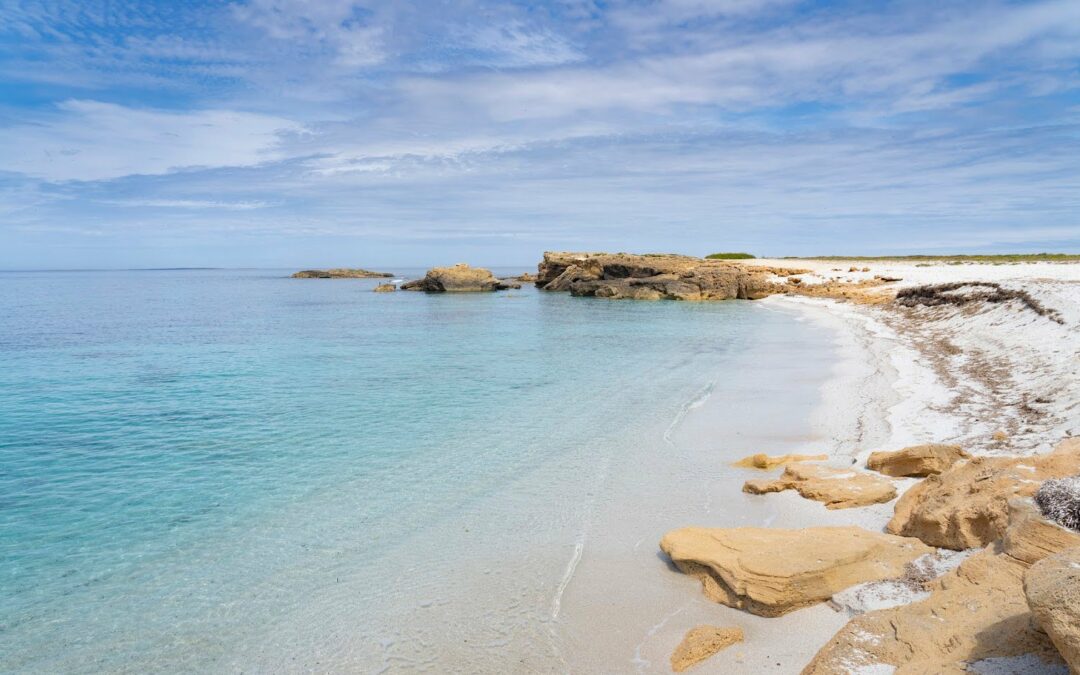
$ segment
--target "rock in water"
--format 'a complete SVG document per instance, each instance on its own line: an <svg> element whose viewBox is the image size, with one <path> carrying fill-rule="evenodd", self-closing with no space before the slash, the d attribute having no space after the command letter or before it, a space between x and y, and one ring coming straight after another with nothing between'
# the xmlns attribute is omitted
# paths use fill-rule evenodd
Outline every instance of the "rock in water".
<svg viewBox="0 0 1080 675"><path fill-rule="evenodd" d="M1037 628L1024 596L1023 579L1026 569L1045 556L1080 544L1080 535L1046 521L1028 498L1010 501L1008 532L1002 541L966 559L958 568L926 585L931 594L927 599L903 606L869 612L851 620L818 653L802 673L806 675L830 675L853 672L894 672L898 675L967 673L967 663L989 659L1031 655L1048 664L1061 662L1047 635Z"/></svg>
<svg viewBox="0 0 1080 675"><path fill-rule="evenodd" d="M1028 457L978 457L935 476L931 476L909 489L898 501L887 529L890 533L917 537L929 545L958 550L983 546L1003 536L1008 523L1008 500L1015 496L1032 496L1043 480L1073 475L1080 472L1080 438L1071 438L1061 442L1051 454Z"/></svg>
<svg viewBox="0 0 1080 675"><path fill-rule="evenodd" d="M928 444L908 447L894 452L874 452L868 457L867 468L894 477L924 477L941 473L950 468L960 460L970 458L958 445Z"/></svg>
<svg viewBox="0 0 1080 675"><path fill-rule="evenodd" d="M775 480L762 479L746 481L742 491L752 494L762 494L793 489L805 498L824 503L827 509L851 508L890 501L896 497L897 491L891 481L876 475L847 469L838 469L814 464L796 464L787 466L781 477Z"/></svg>
<svg viewBox="0 0 1080 675"><path fill-rule="evenodd" d="M293 274L291 278L388 278L394 276L390 273L378 272L357 268L334 268L326 270L304 270Z"/></svg>
<svg viewBox="0 0 1080 675"><path fill-rule="evenodd" d="M1024 575L1024 590L1028 604L1038 623L1049 636L1073 673L1080 673L1080 547L1074 547L1043 559L1032 566Z"/></svg>
<svg viewBox="0 0 1080 675"><path fill-rule="evenodd" d="M808 461L828 460L828 456L824 454L818 455L811 455L789 454L774 456L767 455L763 453L759 453L744 458L733 464L733 466L741 468L751 468L767 470L793 463Z"/></svg>
<svg viewBox="0 0 1080 675"><path fill-rule="evenodd" d="M828 599L835 593L855 584L898 577L907 563L933 550L916 540L868 531L857 527L821 527L798 530L759 528L711 528L689 527L669 532L662 539L660 547L682 571L699 579L707 597L717 602L762 616L775 617Z"/></svg>
<svg viewBox="0 0 1080 675"><path fill-rule="evenodd" d="M416 280L407 282L401 286L402 290L422 291L435 293L448 292L490 292L500 290L505 290L514 286L498 279L487 269L471 267L463 262L451 267L434 268L428 271L423 279Z"/></svg>
<svg viewBox="0 0 1080 675"><path fill-rule="evenodd" d="M381 293L388 292L395 292L397 289L395 285L391 283L379 283L373 290L373 292Z"/></svg>
<svg viewBox="0 0 1080 675"><path fill-rule="evenodd" d="M694 628L687 632L682 641L676 648L670 658L671 667L674 672L682 672L719 652L735 643L741 642L744 638L743 630L738 627L731 627L725 628L706 625L702 625Z"/></svg>

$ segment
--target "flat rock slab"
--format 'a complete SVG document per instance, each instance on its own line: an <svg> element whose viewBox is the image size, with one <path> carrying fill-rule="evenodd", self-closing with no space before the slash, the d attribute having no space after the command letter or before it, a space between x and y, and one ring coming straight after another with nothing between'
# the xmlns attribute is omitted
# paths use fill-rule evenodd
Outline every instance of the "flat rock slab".
<svg viewBox="0 0 1080 675"><path fill-rule="evenodd" d="M702 625L694 628L687 632L682 641L676 648L670 658L671 667L674 672L682 672L736 643L743 641L744 637L743 630L738 627L721 627Z"/></svg>
<svg viewBox="0 0 1080 675"><path fill-rule="evenodd" d="M793 489L805 498L823 503L829 509L851 508L890 501L897 496L897 490L891 481L880 476L848 469L842 469L810 464L794 464L786 467L784 473L776 480L761 479L748 481L744 484L743 491L752 494L762 494Z"/></svg>
<svg viewBox="0 0 1080 675"><path fill-rule="evenodd" d="M851 620L818 653L802 672L806 675L831 675L850 672L894 672L898 675L967 673L968 662L1028 655L1049 666L1062 664L1059 655L1047 635L1037 627L1024 594L1023 582L1026 569L1039 558L1080 543L1080 535L1046 521L1028 500L1013 500L1007 534L1003 541L966 559L958 568L927 584L930 597L908 605L869 612Z"/></svg>
<svg viewBox="0 0 1080 675"><path fill-rule="evenodd" d="M916 537L933 546L958 550L981 547L1003 536L1008 524L1008 501L1015 496L1026 497L1034 494L1043 480L1080 474L1080 437L1061 442L1051 454L1028 457L979 457L955 466L939 475L931 476L909 489L898 501L887 529L890 533Z"/></svg>
<svg viewBox="0 0 1080 675"><path fill-rule="evenodd" d="M819 461L828 459L828 455L823 454L817 455L812 455L790 454L771 456L763 453L759 453L744 458L734 463L733 466L741 468L751 468L767 470L794 463L809 461Z"/></svg>
<svg viewBox="0 0 1080 675"><path fill-rule="evenodd" d="M933 550L917 540L868 531L856 526L807 528L799 530L758 528L711 528L689 527L669 532L662 539L660 547L683 572L701 579L705 596L717 602L762 616L776 616L829 599L833 594L855 584L898 577L907 563Z"/></svg>
<svg viewBox="0 0 1080 675"><path fill-rule="evenodd" d="M874 452L868 457L867 468L893 477L924 477L941 473L949 469L958 462L970 456L957 445L927 444L909 447L896 451L884 451Z"/></svg>

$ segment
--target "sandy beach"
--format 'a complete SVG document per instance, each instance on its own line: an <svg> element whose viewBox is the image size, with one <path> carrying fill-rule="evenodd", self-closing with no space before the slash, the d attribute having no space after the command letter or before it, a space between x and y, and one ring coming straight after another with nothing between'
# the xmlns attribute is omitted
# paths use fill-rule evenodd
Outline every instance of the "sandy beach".
<svg viewBox="0 0 1080 675"><path fill-rule="evenodd" d="M899 279L866 291L891 297L897 290L931 284L989 281L1024 291L1059 314L1061 322L1040 315L1018 303L906 308L865 299L855 302L789 294L772 296L759 302L801 312L808 320L831 328L842 358L821 393L823 401L812 417L818 440L797 451L829 454L828 466L864 466L869 453L928 443L956 443L974 456L1031 455L1049 452L1060 440L1080 434L1080 336L1074 328L1080 317L1080 265L1051 263L993 264L959 264L892 261L796 260L756 260L743 263L752 266L785 266L811 270L798 276L800 285L856 284L877 278ZM708 623L741 626L746 642L723 651L697 667L695 672L799 672L851 613L922 599L925 595L907 592L890 595L887 587L862 593L863 606L843 607L843 601L861 600L854 594L769 620L724 608ZM880 533L893 515L895 501L834 511L789 491L765 496L778 511L770 526L794 528L828 525L854 525ZM971 664L975 672L1065 672L1061 666L1020 658ZM900 494L919 481L913 477L894 481ZM674 628L665 637L673 650L682 634ZM884 665L880 671L852 667L852 673L894 672ZM687 579L688 595L696 592L697 580Z"/></svg>

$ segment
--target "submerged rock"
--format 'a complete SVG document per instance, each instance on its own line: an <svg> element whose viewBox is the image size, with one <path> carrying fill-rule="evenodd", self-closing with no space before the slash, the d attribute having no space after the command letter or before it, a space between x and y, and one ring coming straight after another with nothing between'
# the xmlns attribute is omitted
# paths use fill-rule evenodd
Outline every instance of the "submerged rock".
<svg viewBox="0 0 1080 675"><path fill-rule="evenodd" d="M990 659L1031 655L1048 664L1061 662L1048 637L1036 626L1024 595L1023 580L1026 569L1047 555L1080 544L1080 535L1044 520L1030 500L1016 499L1009 503L1010 517L1005 539L964 560L955 570L927 584L930 596L924 600L899 607L869 612L853 619L826 644L803 671L803 675L830 675L848 672L875 672L871 668L895 668L896 675L966 673L968 663Z"/></svg>
<svg viewBox="0 0 1080 675"><path fill-rule="evenodd" d="M671 667L674 672L681 672L709 658L725 648L744 640L743 630L738 627L721 627L702 625L694 628L687 632L682 641L676 648L670 658Z"/></svg>
<svg viewBox="0 0 1080 675"><path fill-rule="evenodd" d="M777 616L826 600L839 591L856 584L899 576L907 563L932 550L917 540L873 532L852 526L807 528L800 530L758 528L711 528L689 527L669 532L662 539L660 547L683 572L701 579L704 594L714 601L762 616Z"/></svg>
<svg viewBox="0 0 1080 675"><path fill-rule="evenodd" d="M824 503L827 509L849 508L887 502L895 498L897 494L896 488L889 480L873 474L812 464L794 464L787 467L781 476L776 480L762 479L746 481L742 491L752 494L762 494L793 489L805 498Z"/></svg>
<svg viewBox="0 0 1080 675"><path fill-rule="evenodd" d="M1080 547L1074 547L1048 557L1034 564L1024 575L1024 591L1029 606L1040 627L1044 630L1074 673L1080 672Z"/></svg>
<svg viewBox="0 0 1080 675"><path fill-rule="evenodd" d="M1063 440L1051 454L1028 457L977 457L935 476L931 476L909 489L898 501L887 529L890 533L917 537L929 545L958 550L983 546L1001 537L1008 524L1008 500L1016 496L1033 496L1043 480L1068 476L1080 472L1080 438Z"/></svg>
<svg viewBox="0 0 1080 675"><path fill-rule="evenodd" d="M889 452L885 451L874 452L868 457L867 468L894 477L923 477L941 473L950 468L959 461L970 456L957 445L928 444L908 447L901 450Z"/></svg>
<svg viewBox="0 0 1080 675"><path fill-rule="evenodd" d="M406 282L401 286L402 290L422 291L434 293L449 292L489 292L511 288L520 288L520 284L508 283L498 279L489 270L482 268L474 268L464 263L460 263L451 267L434 268L428 271L423 279Z"/></svg>
<svg viewBox="0 0 1080 675"><path fill-rule="evenodd" d="M808 461L828 460L828 456L824 454L816 455L811 455L789 454L774 456L767 455L763 453L759 453L744 458L734 463L733 466L743 468L751 468L767 470L793 463Z"/></svg>
<svg viewBox="0 0 1080 675"><path fill-rule="evenodd" d="M394 276L390 273L378 272L357 268L335 268L324 270L306 270L300 271L291 275L292 278L388 278Z"/></svg>

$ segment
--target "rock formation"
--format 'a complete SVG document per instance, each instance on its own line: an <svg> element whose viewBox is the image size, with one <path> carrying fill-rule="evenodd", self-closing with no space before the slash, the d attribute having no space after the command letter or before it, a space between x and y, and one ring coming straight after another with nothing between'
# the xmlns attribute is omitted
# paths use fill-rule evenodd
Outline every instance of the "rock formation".
<svg viewBox="0 0 1080 675"><path fill-rule="evenodd" d="M1032 655L1049 664L1061 662L1048 637L1035 624L1024 595L1023 576L1028 567L1049 554L1080 544L1080 535L1045 520L1029 499L1015 499L1009 503L1009 523L1006 536L999 542L965 560L957 569L927 584L931 596L919 602L864 614L851 620L818 653L802 673L806 675L832 675L836 673L884 671L892 666L897 675L968 673L965 664L986 659Z"/></svg>
<svg viewBox="0 0 1080 675"><path fill-rule="evenodd" d="M391 283L380 283L372 290L378 293L391 292L395 292L397 289L395 285Z"/></svg>
<svg viewBox="0 0 1080 675"><path fill-rule="evenodd" d="M428 271L423 279L406 282L400 286L402 290L422 291L435 293L448 292L488 292L513 288L520 288L520 284L500 280L493 276L489 270L481 268L474 268L462 262L452 267L434 268Z"/></svg>
<svg viewBox="0 0 1080 675"><path fill-rule="evenodd" d="M324 270L306 270L300 271L291 275L292 278L388 278L394 276L390 273L378 272L357 268L335 268Z"/></svg>
<svg viewBox="0 0 1080 675"><path fill-rule="evenodd" d="M765 479L751 480L744 484L743 491L752 494L762 494L793 489L805 498L824 503L827 509L851 508L890 501L896 497L897 491L892 482L877 475L850 470L811 464L793 464L788 466L780 477L774 480Z"/></svg>
<svg viewBox="0 0 1080 675"><path fill-rule="evenodd" d="M784 285L775 283L771 279L801 271L750 266L719 260L710 260L678 255L641 255L623 254L546 252L538 268L536 287L550 291L569 291L572 295L608 298L699 300L756 299L784 290Z"/></svg>
<svg viewBox="0 0 1080 675"><path fill-rule="evenodd" d="M767 470L793 463L808 461L814 461L827 460L828 456L824 454L818 455L811 455L789 454L774 456L767 455L763 453L759 453L744 458L733 464L733 466L741 468L751 468Z"/></svg>
<svg viewBox="0 0 1080 675"><path fill-rule="evenodd" d="M742 629L738 627L721 627L702 625L694 628L687 632L682 641L676 648L670 658L671 667L674 672L682 672L734 644L742 641L744 637Z"/></svg>
<svg viewBox="0 0 1080 675"><path fill-rule="evenodd" d="M929 444L908 447L901 450L889 452L885 451L874 452L868 457L867 468L894 477L923 477L941 473L962 459L966 459L970 456L957 445Z"/></svg>
<svg viewBox="0 0 1080 675"><path fill-rule="evenodd" d="M1051 454L1028 457L979 457L928 478L909 489L898 501L887 529L890 533L916 537L930 545L958 550L983 546L1001 537L1008 523L1007 503L1013 496L1032 496L1043 480L1073 475L1080 472L1080 438L1063 440Z"/></svg>
<svg viewBox="0 0 1080 675"><path fill-rule="evenodd" d="M1074 547L1043 559L1032 566L1024 575L1024 591L1029 606L1040 627L1047 633L1073 673L1080 673L1080 547Z"/></svg>
<svg viewBox="0 0 1080 675"><path fill-rule="evenodd" d="M799 530L756 528L711 528L689 527L669 532L662 539L660 547L683 572L701 579L705 596L717 602L762 616L776 616L829 599L833 594L852 585L899 576L907 563L933 550L916 540L873 532L850 526L808 528Z"/></svg>

